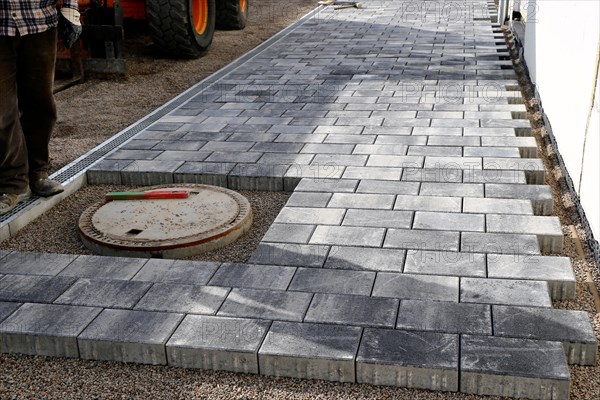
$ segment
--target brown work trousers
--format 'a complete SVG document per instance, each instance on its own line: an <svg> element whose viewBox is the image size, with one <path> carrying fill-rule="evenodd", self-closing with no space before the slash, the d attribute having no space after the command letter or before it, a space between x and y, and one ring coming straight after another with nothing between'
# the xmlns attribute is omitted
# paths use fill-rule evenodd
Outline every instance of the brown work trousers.
<svg viewBox="0 0 600 400"><path fill-rule="evenodd" d="M52 91L55 67L57 36L56 27L41 33L14 37L0 36L0 193L18 194L26 191L30 180L48 177L49 161L49 142L56 120L56 108Z"/></svg>

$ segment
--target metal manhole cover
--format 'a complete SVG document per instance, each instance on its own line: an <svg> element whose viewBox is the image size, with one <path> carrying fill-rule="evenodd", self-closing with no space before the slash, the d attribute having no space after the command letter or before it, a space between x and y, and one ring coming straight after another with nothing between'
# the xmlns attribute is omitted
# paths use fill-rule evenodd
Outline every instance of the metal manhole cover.
<svg viewBox="0 0 600 400"><path fill-rule="evenodd" d="M86 210L80 218L79 225L80 236L86 247L98 254L139 257L182 258L220 248L232 242L248 230L252 222L252 212L248 200L240 194L225 188L205 185L176 185L145 188L139 191L152 191L169 189L189 191L189 197L184 199L134 200L120 200L97 203Z"/></svg>

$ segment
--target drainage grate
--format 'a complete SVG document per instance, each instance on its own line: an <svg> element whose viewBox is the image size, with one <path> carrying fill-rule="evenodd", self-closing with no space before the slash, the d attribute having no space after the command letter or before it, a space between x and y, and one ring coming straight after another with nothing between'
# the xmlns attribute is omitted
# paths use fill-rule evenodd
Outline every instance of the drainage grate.
<svg viewBox="0 0 600 400"><path fill-rule="evenodd" d="M255 48L209 76L139 121L114 136L55 173L50 177L61 183L67 182L85 171L92 165L103 157L123 144L161 118L191 99L209 88L216 82L262 52L273 44L289 34L314 16L318 16L318 12L323 6L319 6L298 20L282 30ZM34 197L21 203L11 212L0 217L0 228L35 204L40 197Z"/></svg>

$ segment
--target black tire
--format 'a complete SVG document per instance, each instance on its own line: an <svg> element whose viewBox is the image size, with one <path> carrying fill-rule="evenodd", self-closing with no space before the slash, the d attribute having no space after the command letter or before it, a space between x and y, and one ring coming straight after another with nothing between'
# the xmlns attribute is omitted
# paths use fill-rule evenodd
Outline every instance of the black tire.
<svg viewBox="0 0 600 400"><path fill-rule="evenodd" d="M212 41L215 28L216 9L214 0L147 0L147 11L149 28L155 44L162 50L172 56L179 57L196 58L205 53ZM205 1L207 6L206 23L203 32L199 33L194 24L193 4L199 1Z"/></svg>
<svg viewBox="0 0 600 400"><path fill-rule="evenodd" d="M216 25L217 29L232 30L236 30L243 29L246 25L248 13L248 0L216 0Z"/></svg>

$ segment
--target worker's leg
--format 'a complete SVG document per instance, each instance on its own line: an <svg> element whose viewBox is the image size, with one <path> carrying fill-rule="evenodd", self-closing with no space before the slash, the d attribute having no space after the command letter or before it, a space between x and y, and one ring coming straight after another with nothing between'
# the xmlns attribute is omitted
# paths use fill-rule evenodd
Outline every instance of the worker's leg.
<svg viewBox="0 0 600 400"><path fill-rule="evenodd" d="M18 194L26 192L28 188L27 171L27 153L20 123L17 99L17 44L19 40L14 37L0 36L0 194Z"/></svg>
<svg viewBox="0 0 600 400"><path fill-rule="evenodd" d="M31 181L47 177L49 168L49 142L56 120L56 107L52 91L54 78L57 38L57 32L54 28L42 33L23 36L20 42L18 54L18 72L17 83L19 108L21 112L21 122L29 156L29 177Z"/></svg>

